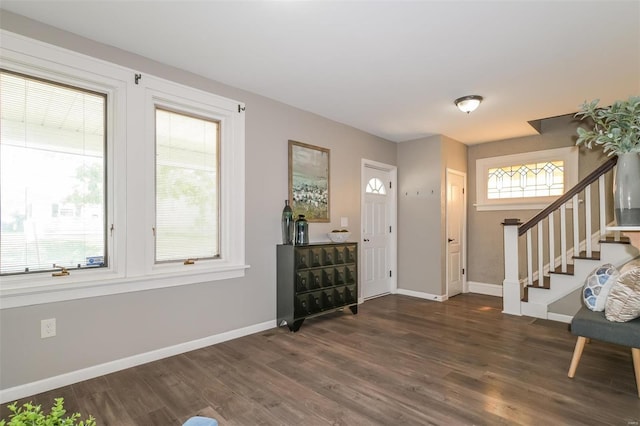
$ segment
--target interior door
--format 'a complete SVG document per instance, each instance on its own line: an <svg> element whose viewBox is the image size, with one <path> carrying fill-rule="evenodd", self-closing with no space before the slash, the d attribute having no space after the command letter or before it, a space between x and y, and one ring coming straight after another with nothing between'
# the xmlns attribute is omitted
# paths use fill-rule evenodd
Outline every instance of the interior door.
<svg viewBox="0 0 640 426"><path fill-rule="evenodd" d="M464 246L465 203L464 198L465 175L459 172L447 170L447 193L446 212L447 234L447 296L451 297L463 292Z"/></svg>
<svg viewBox="0 0 640 426"><path fill-rule="evenodd" d="M390 224L390 217L392 198L391 172L365 166L363 183L364 205L362 223L363 230L362 237L363 268L362 281L362 297L366 299L389 293L392 285L390 265L390 247L392 230Z"/></svg>

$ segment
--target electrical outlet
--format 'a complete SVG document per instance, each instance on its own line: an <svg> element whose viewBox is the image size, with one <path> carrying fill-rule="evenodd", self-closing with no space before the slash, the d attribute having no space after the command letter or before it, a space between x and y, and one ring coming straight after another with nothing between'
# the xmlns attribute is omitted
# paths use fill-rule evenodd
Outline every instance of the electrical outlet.
<svg viewBox="0 0 640 426"><path fill-rule="evenodd" d="M53 318L49 319L41 320L41 338L47 338L56 336L56 318Z"/></svg>

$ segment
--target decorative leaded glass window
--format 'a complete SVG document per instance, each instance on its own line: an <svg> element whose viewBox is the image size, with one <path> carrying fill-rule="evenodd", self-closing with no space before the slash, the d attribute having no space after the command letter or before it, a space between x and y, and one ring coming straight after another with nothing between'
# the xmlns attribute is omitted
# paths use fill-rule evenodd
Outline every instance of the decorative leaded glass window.
<svg viewBox="0 0 640 426"><path fill-rule="evenodd" d="M487 193L488 199L503 199L512 198L558 196L564 194L564 161L551 161L545 162L498 167L499 168L490 168L488 172Z"/></svg>
<svg viewBox="0 0 640 426"><path fill-rule="evenodd" d="M475 207L480 210L540 209L545 207L578 182L578 150L574 146L568 147L495 157L483 158L476 160L476 200Z"/></svg>

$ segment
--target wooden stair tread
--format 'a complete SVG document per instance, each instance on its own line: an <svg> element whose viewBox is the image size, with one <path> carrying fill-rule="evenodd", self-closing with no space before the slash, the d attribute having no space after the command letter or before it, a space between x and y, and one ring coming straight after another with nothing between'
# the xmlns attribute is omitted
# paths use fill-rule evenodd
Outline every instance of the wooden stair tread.
<svg viewBox="0 0 640 426"><path fill-rule="evenodd" d="M567 264L567 270L566 272L562 272L562 267L560 266L556 267L551 273L557 274L568 275L574 275L574 265L572 264Z"/></svg>
<svg viewBox="0 0 640 426"><path fill-rule="evenodd" d="M532 284L527 286L527 287L536 288L540 288L549 289L550 287L550 277L548 276L543 276L543 281L542 285L540 285L539 280L533 281L533 283Z"/></svg>
<svg viewBox="0 0 640 426"><path fill-rule="evenodd" d="M607 236L604 240L600 239L600 243L609 243L626 244L630 244L630 239L627 237L621 236L619 241L617 241L611 236Z"/></svg>

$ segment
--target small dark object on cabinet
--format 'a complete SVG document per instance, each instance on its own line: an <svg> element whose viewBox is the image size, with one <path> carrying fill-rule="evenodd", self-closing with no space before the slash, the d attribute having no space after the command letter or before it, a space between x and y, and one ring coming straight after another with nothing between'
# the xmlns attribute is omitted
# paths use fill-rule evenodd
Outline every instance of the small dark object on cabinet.
<svg viewBox="0 0 640 426"><path fill-rule="evenodd" d="M357 314L357 243L323 243L302 246L284 245L277 245L277 320L279 325L287 324L291 332L297 332L305 319L349 307L353 314Z"/></svg>

